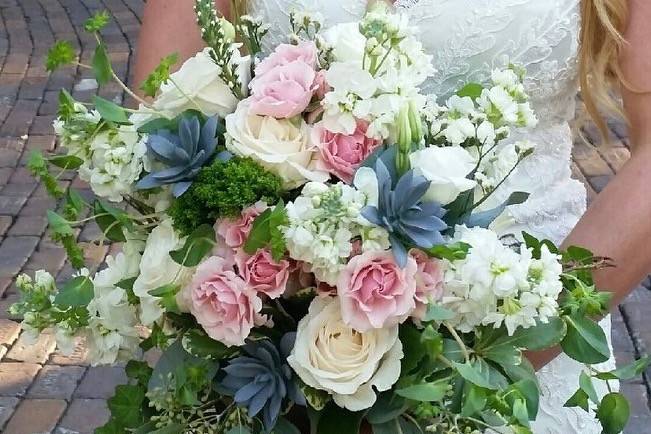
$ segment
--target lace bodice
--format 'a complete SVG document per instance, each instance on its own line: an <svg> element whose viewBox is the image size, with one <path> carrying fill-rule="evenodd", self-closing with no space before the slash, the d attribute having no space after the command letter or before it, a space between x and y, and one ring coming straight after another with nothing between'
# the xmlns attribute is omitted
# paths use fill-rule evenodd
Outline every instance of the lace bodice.
<svg viewBox="0 0 651 434"><path fill-rule="evenodd" d="M572 179L570 170L572 134L567 122L574 116L577 87L577 58L580 17L580 0L396 0L395 6L410 17L412 23L420 28L421 42L432 57L437 72L424 84L424 93L436 95L443 100L467 82L486 82L493 68L504 66L508 62L520 64L527 69L526 87L540 121L535 131L528 131L525 136L514 134L513 140L526 138L536 144L535 152L523 162L509 180L492 198L493 204L502 202L513 190L530 192L529 200L523 204L510 207L493 229L506 233L516 233L522 230L559 242L563 240L585 210L585 190L581 183ZM563 404L576 389L581 365L561 355L538 374L544 395L538 419L533 427L534 434L565 434L580 433L597 434L602 431L592 417L578 410L563 408ZM358 20L367 8L367 0L250 0L251 13L261 17L273 26L265 42L266 50L285 40L289 31L289 13L293 10L319 13L323 18L325 26ZM609 319L602 324L610 332Z"/></svg>

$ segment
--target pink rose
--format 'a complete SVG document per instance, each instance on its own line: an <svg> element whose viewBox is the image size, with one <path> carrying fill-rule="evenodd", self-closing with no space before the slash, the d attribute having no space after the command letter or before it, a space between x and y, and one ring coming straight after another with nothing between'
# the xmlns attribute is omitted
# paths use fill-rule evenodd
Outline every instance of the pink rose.
<svg viewBox="0 0 651 434"><path fill-rule="evenodd" d="M317 165L319 169L327 171L348 183L352 182L353 175L361 163L372 153L375 148L381 144L382 141L366 137L368 123L363 121L357 121L357 127L353 134L349 135L331 132L324 128L322 124L316 124L312 131L312 139L314 144L316 144L320 151L320 158Z"/></svg>
<svg viewBox="0 0 651 434"><path fill-rule="evenodd" d="M249 335L252 328L263 324L267 321L260 313L262 306L262 301L253 289L248 287L245 281L233 271L223 259L215 256L209 258L197 267L190 288L191 312L210 337L229 346L242 346Z"/></svg>
<svg viewBox="0 0 651 434"><path fill-rule="evenodd" d="M217 233L230 248L239 248L244 244L251 230L255 218L256 218L269 207L263 202L258 202L243 211L240 217L233 219L222 219L217 221L215 228Z"/></svg>
<svg viewBox="0 0 651 434"><path fill-rule="evenodd" d="M416 307L411 316L421 321L425 316L427 309L427 305L431 302L440 300L443 294L444 269L442 262L435 258L431 258L423 252L417 249L412 249L409 254L415 259L417 266L417 271L415 276L416 282L416 290L415 297Z"/></svg>
<svg viewBox="0 0 651 434"><path fill-rule="evenodd" d="M252 95L249 99L251 103L250 108L252 114L262 115L277 118L290 118L302 113L310 103L315 88L314 81L316 73L311 65L298 60L283 65L277 66L264 74L255 78L251 83Z"/></svg>
<svg viewBox="0 0 651 434"><path fill-rule="evenodd" d="M342 316L345 323L362 333L374 328L382 328L398 324L405 320L415 307L415 301L416 281L414 277L417 270L417 264L413 258L409 257L405 268L401 268L396 264L393 255L390 251L370 251L352 258L341 273L337 283L337 293L341 300Z"/></svg>
<svg viewBox="0 0 651 434"><path fill-rule="evenodd" d="M260 249L253 255L249 255L241 249L236 252L235 258L239 273L250 287L255 290L266 294L269 298L274 299L280 297L285 291L287 286L287 282L292 269L290 262L286 260L274 261L270 252L265 249Z"/></svg>
<svg viewBox="0 0 651 434"><path fill-rule="evenodd" d="M326 77L326 70L319 70L316 74L314 83L316 88L314 94L317 99L322 100L325 96L331 89L331 88L327 82Z"/></svg>
<svg viewBox="0 0 651 434"><path fill-rule="evenodd" d="M317 48L314 42L310 41L305 41L297 45L287 44L282 44L277 47L274 52L260 62L255 68L255 76L259 77L265 74L279 66L283 66L295 61L299 61L309 65L313 70L316 66L317 60Z"/></svg>

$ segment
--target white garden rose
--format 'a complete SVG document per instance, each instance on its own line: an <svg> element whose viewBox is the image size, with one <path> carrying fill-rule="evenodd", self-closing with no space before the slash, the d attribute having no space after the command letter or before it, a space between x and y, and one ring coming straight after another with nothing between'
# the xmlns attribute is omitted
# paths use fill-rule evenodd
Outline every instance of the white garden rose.
<svg viewBox="0 0 651 434"><path fill-rule="evenodd" d="M164 220L160 225L154 228L147 239L140 263L140 273L133 285L134 294L140 298L141 306L141 320L144 325L151 325L162 316L163 310L159 303L159 299L149 294L149 292L162 286L173 283L184 287L192 277L193 269L179 265L169 256L169 252L178 249L183 245L184 241L174 229L170 220ZM177 296L177 301L181 310L186 310L181 296Z"/></svg>
<svg viewBox="0 0 651 434"><path fill-rule="evenodd" d="M220 77L221 69L212 59L209 54L210 49L206 48L195 56L187 60L178 71L171 75L171 79L161 86L161 92L155 101L153 105L156 110L161 111L171 118L186 110L199 108L204 115L211 116L217 115L224 117L235 109L238 100L233 94L226 83ZM236 70L244 92L247 88L250 75L249 71L251 61L249 56L241 57L237 48L233 55L233 61L236 66Z"/></svg>
<svg viewBox="0 0 651 434"><path fill-rule="evenodd" d="M402 345L398 337L398 326L372 330L365 333L358 332L344 324L342 320L340 304L337 298L318 298L313 300L308 313L299 323L294 347L287 361L304 383L311 387L328 392L336 404L351 411L360 411L371 407L376 402L376 393L373 388L380 392L389 390L399 378L403 354Z"/></svg>
<svg viewBox="0 0 651 434"><path fill-rule="evenodd" d="M237 155L249 157L257 161L265 168L281 177L285 188L290 189L296 188L309 181L324 182L329 178L329 173L315 169L319 149L310 141L310 130L307 124L300 118L286 119L276 119L272 117L255 115L250 112L248 102L244 101L238 105L235 113L226 116L226 129L228 134L227 149Z"/></svg>
<svg viewBox="0 0 651 434"><path fill-rule="evenodd" d="M465 177L475 168L476 160L471 154L460 146L440 147L433 146L415 152L410 155L411 166L424 176L431 184L423 199L427 201L434 201L446 205L454 201L462 192L475 188L476 182Z"/></svg>

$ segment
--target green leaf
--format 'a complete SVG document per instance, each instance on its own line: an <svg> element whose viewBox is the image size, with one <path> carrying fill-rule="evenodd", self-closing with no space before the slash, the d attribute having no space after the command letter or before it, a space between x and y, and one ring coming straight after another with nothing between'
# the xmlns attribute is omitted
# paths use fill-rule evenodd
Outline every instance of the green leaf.
<svg viewBox="0 0 651 434"><path fill-rule="evenodd" d="M125 242L126 240L124 233L125 228L129 229L131 226L131 221L127 213L119 209L100 201L95 201L93 205L95 220L97 224L109 240L119 242Z"/></svg>
<svg viewBox="0 0 651 434"><path fill-rule="evenodd" d="M74 232L69 222L64 218L55 212L48 209L46 213L49 229L53 232L53 236L54 235L62 237L67 236L74 236Z"/></svg>
<svg viewBox="0 0 651 434"><path fill-rule="evenodd" d="M153 370L145 361L131 360L127 362L125 367L125 371L128 378L137 381L138 384L145 386L147 385L152 374Z"/></svg>
<svg viewBox="0 0 651 434"><path fill-rule="evenodd" d="M403 347L404 357L402 360L402 374L408 374L417 367L420 362L425 356L427 351L425 346L421 343L421 333L414 325L409 322L404 322L399 329L399 337Z"/></svg>
<svg viewBox="0 0 651 434"><path fill-rule="evenodd" d="M630 380L642 374L651 361L651 357L646 355L628 365L621 367L609 372L600 373L596 375L596 378L603 380L613 380L618 379L624 381Z"/></svg>
<svg viewBox="0 0 651 434"><path fill-rule="evenodd" d="M583 371L580 373L579 382L580 388L587 394L591 401L592 401L596 404L600 403L599 402L599 398L593 384L591 377Z"/></svg>
<svg viewBox="0 0 651 434"><path fill-rule="evenodd" d="M456 93L460 97L469 97L473 99L479 98L484 88L481 84L477 83L468 83Z"/></svg>
<svg viewBox="0 0 651 434"><path fill-rule="evenodd" d="M59 105L57 112L58 115L62 120L67 121L75 114L75 109L74 107L75 101L65 88L59 91L58 100Z"/></svg>
<svg viewBox="0 0 651 434"><path fill-rule="evenodd" d="M280 417L277 422L272 434L301 434L298 428L293 424L286 419L282 417Z"/></svg>
<svg viewBox="0 0 651 434"><path fill-rule="evenodd" d="M134 428L140 425L143 421L142 405L145 398L145 391L143 387L135 385L118 385L115 389L115 395L108 400L108 406L111 411L112 417L120 421L125 427Z"/></svg>
<svg viewBox="0 0 651 434"><path fill-rule="evenodd" d="M451 339L444 339L443 344L443 356L449 360L459 362L464 360L464 356L463 351L459 345L455 340Z"/></svg>
<svg viewBox="0 0 651 434"><path fill-rule="evenodd" d="M176 297L177 293L181 290L180 285L176 284L167 284L160 287L154 289L148 292L148 294L154 297L160 298L159 304L166 312L170 312L179 314L181 313L177 304Z"/></svg>
<svg viewBox="0 0 651 434"><path fill-rule="evenodd" d="M104 425L94 430L94 434L125 434L125 427L121 422L114 418L110 418L110 420ZM145 433L149 434L150 430Z"/></svg>
<svg viewBox="0 0 651 434"><path fill-rule="evenodd" d="M68 281L55 297L55 303L60 306L67 307L87 306L94 297L94 287L91 279L86 276L78 276Z"/></svg>
<svg viewBox="0 0 651 434"><path fill-rule="evenodd" d="M498 388L491 380L489 374L486 370L483 370L477 365L466 363L451 362L460 375L466 380L480 387L493 390L497 390Z"/></svg>
<svg viewBox="0 0 651 434"><path fill-rule="evenodd" d="M83 208L87 205L82 196L76 190L72 188L68 188L66 193L66 197L64 209L64 213L67 218L72 220L77 218L81 212Z"/></svg>
<svg viewBox="0 0 651 434"><path fill-rule="evenodd" d="M423 321L446 321L451 319L455 317L455 313L441 306L436 304L430 303L427 308Z"/></svg>
<svg viewBox="0 0 651 434"><path fill-rule="evenodd" d="M538 351L556 346L565 336L567 329L566 322L556 316L555 318L550 318L547 323L538 322L536 326L526 329L520 328L511 336L506 335L493 341L484 351L488 351L492 348L499 346L515 347L534 351Z"/></svg>
<svg viewBox="0 0 651 434"><path fill-rule="evenodd" d="M488 399L488 394L486 389L467 383L467 390L464 395L461 416L466 417L470 417L484 410Z"/></svg>
<svg viewBox="0 0 651 434"><path fill-rule="evenodd" d="M230 430L225 433L227 434L252 434L252 433L248 427L245 427L240 425L230 429Z"/></svg>
<svg viewBox="0 0 651 434"><path fill-rule="evenodd" d="M98 96L95 96L93 101L96 109L104 120L118 124L129 124L130 122L126 112L123 108L116 104L111 101L105 99Z"/></svg>
<svg viewBox="0 0 651 434"><path fill-rule="evenodd" d="M169 252L169 254L172 259L179 264L188 267L193 267L198 265L208 253L212 250L215 245L215 232L213 227L209 225L202 225L193 231L186 239L183 248Z"/></svg>
<svg viewBox="0 0 651 434"><path fill-rule="evenodd" d="M490 348L489 350L482 352L482 356L497 363L501 365L519 365L522 360L522 351L517 347L509 345L498 345Z"/></svg>
<svg viewBox="0 0 651 434"><path fill-rule="evenodd" d="M400 417L386 422L382 424L372 424L372 430L373 434L422 434L423 430L419 426L415 425L413 421L404 417Z"/></svg>
<svg viewBox="0 0 651 434"><path fill-rule="evenodd" d="M45 64L47 72L52 72L62 66L72 64L76 58L75 50L70 42L66 41L57 41L48 51Z"/></svg>
<svg viewBox="0 0 651 434"><path fill-rule="evenodd" d="M595 364L604 362L608 360L610 356L610 351L605 333L601 327L595 322L588 318L576 315L574 316L565 316L564 318L567 325L567 333L561 344L563 351L570 357L580 362L590 364Z"/></svg>
<svg viewBox="0 0 651 434"><path fill-rule="evenodd" d="M140 88L146 96L155 97L162 84L166 83L170 76L170 70L172 66L178 62L178 53L174 53L163 58L151 74L145 79Z"/></svg>
<svg viewBox="0 0 651 434"><path fill-rule="evenodd" d="M83 163L83 159L73 155L57 155L47 159L48 162L58 167L68 170L75 170L79 168Z"/></svg>
<svg viewBox="0 0 651 434"><path fill-rule="evenodd" d="M453 244L447 245L438 245L426 250L426 253L431 256L441 259L445 259L452 262L465 259L467 255L470 248L469 244L461 242L458 242Z"/></svg>
<svg viewBox="0 0 651 434"><path fill-rule="evenodd" d="M250 233L244 246L244 251L249 254L254 254L259 249L267 246L271 246L272 257L277 261L281 259L285 252L286 248L284 238L280 228L286 225L288 219L285 207L282 200L272 209L270 208L266 210L255 219Z"/></svg>
<svg viewBox="0 0 651 434"><path fill-rule="evenodd" d="M365 412L358 412L354 413L339 407L331 403L325 408L320 417L316 434L359 434L359 430L364 413Z"/></svg>
<svg viewBox="0 0 651 434"><path fill-rule="evenodd" d="M422 402L433 402L442 400L445 396L449 382L445 381L419 384L400 389L396 391L396 394L405 398Z"/></svg>
<svg viewBox="0 0 651 434"><path fill-rule="evenodd" d="M397 418L405 412L409 407L407 400L399 396L391 390L380 394L376 402L366 415L367 421L372 424L383 424Z"/></svg>
<svg viewBox="0 0 651 434"><path fill-rule="evenodd" d="M105 27L108 23L110 19L109 13L105 10L96 12L96 13L84 22L84 29L89 32L93 33L98 32Z"/></svg>
<svg viewBox="0 0 651 434"><path fill-rule="evenodd" d="M94 72L97 83L101 86L107 83L111 80L112 76L112 68L111 63L106 47L104 43L99 43L96 48L92 60L92 68Z"/></svg>
<svg viewBox="0 0 651 434"><path fill-rule="evenodd" d="M626 425L630 416L630 406L626 398L620 393L613 392L604 396L597 410L596 415L602 426L604 434L616 434L622 432Z"/></svg>
<svg viewBox="0 0 651 434"><path fill-rule="evenodd" d="M526 379L518 381L511 386L513 388L518 391L525 400L526 401L527 409L530 420L534 420L538 413L539 407L539 403L541 392L536 379Z"/></svg>
<svg viewBox="0 0 651 434"><path fill-rule="evenodd" d="M513 415L518 421L522 426L529 427L529 417L527 407L525 401L522 399L516 399L513 404Z"/></svg>
<svg viewBox="0 0 651 434"><path fill-rule="evenodd" d="M186 431L187 433L186 426L177 423L173 423L162 428L151 431L147 431L146 434L184 434Z"/></svg>
<svg viewBox="0 0 651 434"><path fill-rule="evenodd" d="M181 341L184 349L189 353L196 357L204 359L219 360L230 357L238 352L237 347L228 347L222 343L211 338L203 331L196 329L191 329L183 335Z"/></svg>
<svg viewBox="0 0 651 434"><path fill-rule="evenodd" d="M577 407L582 408L584 411L589 412L589 398L586 392L582 389L578 389L566 402L563 406L568 408Z"/></svg>
<svg viewBox="0 0 651 434"><path fill-rule="evenodd" d="M427 352L427 354L430 359L434 359L438 356L443 352L443 336L430 324L423 330L420 337L420 341Z"/></svg>

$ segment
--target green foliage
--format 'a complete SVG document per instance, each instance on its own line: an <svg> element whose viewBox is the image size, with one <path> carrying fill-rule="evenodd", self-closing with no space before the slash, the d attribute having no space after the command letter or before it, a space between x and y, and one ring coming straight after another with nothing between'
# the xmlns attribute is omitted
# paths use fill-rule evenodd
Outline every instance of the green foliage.
<svg viewBox="0 0 651 434"><path fill-rule="evenodd" d="M607 361L610 356L610 351L605 333L601 327L594 321L586 317L576 315L563 317L567 324L567 332L565 337L561 342L561 346L564 352L570 357L582 363L591 364L601 363Z"/></svg>
<svg viewBox="0 0 651 434"><path fill-rule="evenodd" d="M481 84L477 83L468 83L461 89L456 93L460 97L469 97L473 99L476 99L480 97L482 92L484 88Z"/></svg>
<svg viewBox="0 0 651 434"><path fill-rule="evenodd" d="M49 163L65 170L75 170L79 168L83 163L83 159L73 155L56 155L46 159Z"/></svg>
<svg viewBox="0 0 651 434"><path fill-rule="evenodd" d="M316 432L318 434L359 434L359 431L364 412L360 412L354 413L339 407L332 403L327 405L320 415Z"/></svg>
<svg viewBox="0 0 651 434"><path fill-rule="evenodd" d="M461 260L465 259L467 255L470 248L469 244L461 242L456 243L447 245L443 245L443 244L435 246L430 249L426 250L427 254L433 257L441 259L445 259L451 261Z"/></svg>
<svg viewBox="0 0 651 434"><path fill-rule="evenodd" d="M595 375L596 378L603 380L617 380L628 381L642 374L649 365L651 361L651 357L647 355L627 365L618 368L609 372L600 373Z"/></svg>
<svg viewBox="0 0 651 434"><path fill-rule="evenodd" d="M446 321L451 319L455 317L455 313L439 305L432 303L430 303L427 308L423 321Z"/></svg>
<svg viewBox="0 0 651 434"><path fill-rule="evenodd" d="M121 107L111 101L105 99L95 95L94 100L95 108L99 113L104 120L110 122L118 124L129 124L130 122L127 114L125 110Z"/></svg>
<svg viewBox="0 0 651 434"><path fill-rule="evenodd" d="M123 427L128 428L135 428L142 424L144 420L142 408L145 401L145 387L138 385L117 385L114 396L108 400L107 405L111 412L111 418L120 422Z"/></svg>
<svg viewBox="0 0 651 434"><path fill-rule="evenodd" d="M143 82L140 87L146 96L155 97L162 84L166 83L170 76L170 68L178 62L178 53L174 53L163 58L154 70L148 76Z"/></svg>
<svg viewBox="0 0 651 434"><path fill-rule="evenodd" d="M622 432L627 423L630 416L630 406L626 398L620 393L611 392L610 394L605 395L598 407L596 415L602 426L604 434L616 434Z"/></svg>
<svg viewBox="0 0 651 434"><path fill-rule="evenodd" d="M95 217L95 221L105 235L109 240L119 242L125 242L126 238L124 234L124 230L131 230L133 226L132 220L126 212L120 209L114 207L102 201L96 200L93 205L93 212Z"/></svg>
<svg viewBox="0 0 651 434"><path fill-rule="evenodd" d="M80 270L84 265L84 261L83 252L76 242L75 234L69 221L53 211L49 210L47 212L48 226L51 232L51 238L56 242L61 243L64 248L73 267Z"/></svg>
<svg viewBox="0 0 651 434"><path fill-rule="evenodd" d="M52 72L60 67L74 63L76 59L76 53L71 43L67 41L57 41L48 51L46 59L46 71Z"/></svg>
<svg viewBox="0 0 651 434"><path fill-rule="evenodd" d="M49 172L47 161L39 151L33 151L30 155L27 163L27 167L31 174L42 182L49 195L56 199L58 199L62 197L64 193L63 189L58 184L57 180Z"/></svg>
<svg viewBox="0 0 651 434"><path fill-rule="evenodd" d="M84 29L88 32L95 33L93 32L98 32L106 26L110 20L110 14L105 10L103 10L96 13L84 22Z"/></svg>
<svg viewBox="0 0 651 434"><path fill-rule="evenodd" d="M101 86L110 81L112 77L112 68L110 58L106 47L104 43L100 42L96 47L92 61L92 68L98 83Z"/></svg>
<svg viewBox="0 0 651 434"><path fill-rule="evenodd" d="M250 233L244 246L244 250L249 254L253 254L259 249L270 245L273 259L277 261L281 259L285 253L286 247L284 237L280 228L288 224L288 219L286 210L282 199L274 208L270 208L266 210L255 219Z"/></svg>
<svg viewBox="0 0 651 434"><path fill-rule="evenodd" d="M66 89L61 89L59 93L58 100L58 104L59 102L57 113L60 118L65 122L69 121L76 112L74 107L75 101Z"/></svg>
<svg viewBox="0 0 651 434"><path fill-rule="evenodd" d="M78 276L68 281L55 297L55 303L63 307L78 307L87 306L94 297L94 288L93 283L89 277L85 276Z"/></svg>
<svg viewBox="0 0 651 434"><path fill-rule="evenodd" d="M130 360L125 367L125 372L128 378L136 382L137 384L145 386L147 385L152 374L153 370L147 363L146 361Z"/></svg>
<svg viewBox="0 0 651 434"><path fill-rule="evenodd" d="M159 304L166 312L181 313L177 304L176 299L177 294L181 289L179 285L175 284L167 284L147 292L151 295L160 299Z"/></svg>
<svg viewBox="0 0 651 434"><path fill-rule="evenodd" d="M191 329L184 334L181 339L182 345L186 352L198 358L215 360L215 361L230 357L237 353L238 349L235 347L228 347L222 343L211 338L204 332L198 329Z"/></svg>
<svg viewBox="0 0 651 434"><path fill-rule="evenodd" d="M276 175L271 173L254 161L248 158L235 157L226 162L214 161L211 165L201 169L190 188L185 193L175 200L167 212L173 219L175 228L183 234L187 235L203 224L213 225L216 219L226 217L238 217L244 208L252 205L259 200L263 200L269 203L276 203L281 197L283 192L281 179Z"/></svg>
<svg viewBox="0 0 651 434"><path fill-rule="evenodd" d="M448 389L448 381L443 381L441 382L425 383L413 385L396 391L396 394L405 398L417 401L429 402L442 400L445 396Z"/></svg>
<svg viewBox="0 0 651 434"><path fill-rule="evenodd" d="M187 237L183 246L179 249L170 252L170 257L178 264L188 267L193 267L198 265L208 253L212 250L215 245L215 232L213 226L207 224L198 227Z"/></svg>

